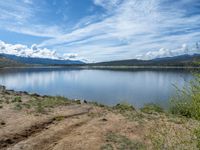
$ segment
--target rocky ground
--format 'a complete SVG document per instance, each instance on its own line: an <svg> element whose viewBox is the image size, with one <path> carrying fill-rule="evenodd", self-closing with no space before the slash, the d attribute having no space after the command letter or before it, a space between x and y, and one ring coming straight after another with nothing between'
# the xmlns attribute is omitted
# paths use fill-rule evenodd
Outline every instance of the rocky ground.
<svg viewBox="0 0 200 150"><path fill-rule="evenodd" d="M2 85L0 88L0 149L17 150L136 150L177 149L183 150L184 149L198 149L200 137L196 134L200 125L199 121L176 116L162 112L157 112L153 110L147 111L136 110L131 106L123 104L113 107L109 107L93 103L82 102L78 100L74 101L61 97L42 96L35 94L29 94L25 92L18 92L6 90Z"/></svg>

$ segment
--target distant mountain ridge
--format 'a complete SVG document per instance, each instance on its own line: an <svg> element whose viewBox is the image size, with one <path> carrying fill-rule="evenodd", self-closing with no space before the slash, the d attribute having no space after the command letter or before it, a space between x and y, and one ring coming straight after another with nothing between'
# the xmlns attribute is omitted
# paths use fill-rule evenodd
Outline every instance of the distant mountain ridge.
<svg viewBox="0 0 200 150"><path fill-rule="evenodd" d="M83 65L96 66L191 66L200 67L200 54L187 55L182 55L171 57L157 58L150 60L142 60L136 59L122 60L106 62L95 63L85 64L84 62L77 60L61 60L45 58L37 58L27 57L23 57L12 55L4 54L0 54L0 67L5 66L13 66L32 65L78 65L85 66Z"/></svg>
<svg viewBox="0 0 200 150"><path fill-rule="evenodd" d="M4 57L0 56L0 68L3 67L8 67L17 66L21 66L24 65L20 63L13 60L8 59Z"/></svg>
<svg viewBox="0 0 200 150"><path fill-rule="evenodd" d="M186 54L184 55L175 56L171 57L157 58L150 60L142 60L136 59L122 60L106 62L95 63L91 65L104 66L200 66L200 54L196 54L190 55Z"/></svg>
<svg viewBox="0 0 200 150"><path fill-rule="evenodd" d="M41 58L25 57L18 56L6 54L0 54L0 58L5 58L9 60L10 60L23 64L29 64L33 65L31 64L46 65L64 65L79 64L85 64L81 61L77 60L63 60L55 59L45 58Z"/></svg>

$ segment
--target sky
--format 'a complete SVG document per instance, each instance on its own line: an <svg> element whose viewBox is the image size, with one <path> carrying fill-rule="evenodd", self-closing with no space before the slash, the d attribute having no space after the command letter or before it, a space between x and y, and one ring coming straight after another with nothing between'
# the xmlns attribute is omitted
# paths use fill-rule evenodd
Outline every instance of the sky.
<svg viewBox="0 0 200 150"><path fill-rule="evenodd" d="M94 62L129 59L149 59L173 56L184 54L191 54L200 52L200 0L0 0L0 53L4 53L22 56L51 58L56 59L73 59L84 60L90 62Z"/></svg>

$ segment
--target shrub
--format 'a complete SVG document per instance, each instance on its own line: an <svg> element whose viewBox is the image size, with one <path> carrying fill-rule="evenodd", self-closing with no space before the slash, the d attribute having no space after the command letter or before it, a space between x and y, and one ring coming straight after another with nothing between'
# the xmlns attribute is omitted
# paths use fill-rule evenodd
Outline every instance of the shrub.
<svg viewBox="0 0 200 150"><path fill-rule="evenodd" d="M194 133L197 139L197 148L200 149L200 127L196 129L195 129Z"/></svg>
<svg viewBox="0 0 200 150"><path fill-rule="evenodd" d="M130 111L134 111L135 109L132 105L125 103L119 103L121 104L116 104L118 105L114 106L114 109L116 109L120 111L121 112Z"/></svg>
<svg viewBox="0 0 200 150"><path fill-rule="evenodd" d="M171 113L183 116L190 118L194 118L195 119L200 120L200 75L195 75L195 79L191 81L187 87L186 86L182 89L175 88L177 89L177 93L175 97L173 97L170 103L170 109Z"/></svg>
<svg viewBox="0 0 200 150"><path fill-rule="evenodd" d="M36 108L36 112L41 113L45 113L45 111L44 106L40 103L42 102L37 102Z"/></svg>
<svg viewBox="0 0 200 150"><path fill-rule="evenodd" d="M89 104L100 107L109 107L105 105L97 102L88 102Z"/></svg>
<svg viewBox="0 0 200 150"><path fill-rule="evenodd" d="M21 104L20 103L16 103L14 109L17 110L21 110L22 108Z"/></svg>
<svg viewBox="0 0 200 150"><path fill-rule="evenodd" d="M15 97L12 101L13 103L18 102L22 102L21 98L22 97L19 96Z"/></svg>
<svg viewBox="0 0 200 150"><path fill-rule="evenodd" d="M149 104L145 104L140 110L145 113L151 114L157 112L159 113L164 112L163 108L156 104L150 103Z"/></svg>
<svg viewBox="0 0 200 150"><path fill-rule="evenodd" d="M29 109L31 108L31 105L26 103L21 104L26 108Z"/></svg>

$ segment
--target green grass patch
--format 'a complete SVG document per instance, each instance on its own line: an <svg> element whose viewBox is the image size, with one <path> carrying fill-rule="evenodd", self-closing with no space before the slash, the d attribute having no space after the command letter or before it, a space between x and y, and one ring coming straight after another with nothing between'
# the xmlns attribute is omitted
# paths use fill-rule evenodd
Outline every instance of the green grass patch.
<svg viewBox="0 0 200 150"><path fill-rule="evenodd" d="M57 116L53 119L56 121L61 121L65 119L65 117L63 116Z"/></svg>
<svg viewBox="0 0 200 150"><path fill-rule="evenodd" d="M46 109L50 109L58 106L63 106L71 104L72 102L67 99L63 97L58 96L56 97L46 97L42 99L36 98L34 98L27 103L28 106L29 104L29 106L34 108L36 112L40 113L44 113L48 110Z"/></svg>
<svg viewBox="0 0 200 150"><path fill-rule="evenodd" d="M107 143L100 148L103 150L111 150L115 148L115 149L120 150L145 150L146 148L145 144L141 143L140 141L132 140L128 138L125 136L118 134L114 134L116 133L109 132L106 136L106 141Z"/></svg>
<svg viewBox="0 0 200 150"><path fill-rule="evenodd" d="M156 112L159 113L163 113L164 112L163 108L158 105L151 103L147 104L145 104L140 110L145 113L152 114Z"/></svg>
<svg viewBox="0 0 200 150"><path fill-rule="evenodd" d="M23 107L22 106L20 103L16 103L14 107L15 110L22 110Z"/></svg>
<svg viewBox="0 0 200 150"><path fill-rule="evenodd" d="M32 97L32 99L31 100L26 102L27 103L21 103L22 101L21 102L21 97L15 97L12 102L15 103L14 108L16 110L20 110L24 108L29 109L31 109L38 113L46 113L52 108L59 106L63 106L68 105L73 103L73 102L63 97L58 96L56 97L47 97L43 98L39 97L35 98L37 97ZM78 104L75 102L74 102L74 103Z"/></svg>
<svg viewBox="0 0 200 150"><path fill-rule="evenodd" d="M107 106L97 102L87 102L90 104L95 105L93 106L104 107L109 107Z"/></svg>
<svg viewBox="0 0 200 150"><path fill-rule="evenodd" d="M113 108L120 111L120 112L133 111L136 109L131 105L127 103L121 103L119 104L118 104L115 106Z"/></svg>
<svg viewBox="0 0 200 150"><path fill-rule="evenodd" d="M22 103L22 106L26 108L26 109L30 109L31 107L31 105L26 103Z"/></svg>
<svg viewBox="0 0 200 150"><path fill-rule="evenodd" d="M14 99L10 102L14 103L18 102L18 103L22 102L22 100L20 96L16 96L18 97L14 97Z"/></svg>

